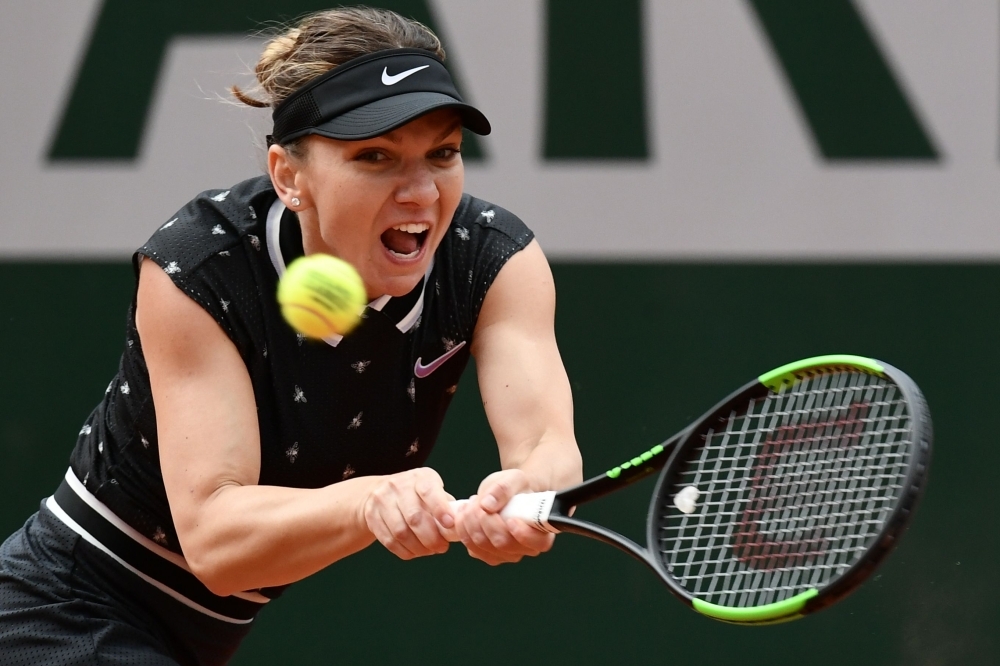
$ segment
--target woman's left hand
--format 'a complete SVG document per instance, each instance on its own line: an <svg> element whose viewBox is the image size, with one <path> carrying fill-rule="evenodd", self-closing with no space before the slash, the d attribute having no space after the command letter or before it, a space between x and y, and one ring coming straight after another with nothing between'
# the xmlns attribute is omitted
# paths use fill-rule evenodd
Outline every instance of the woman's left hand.
<svg viewBox="0 0 1000 666"><path fill-rule="evenodd" d="M527 474L519 469L508 469L491 474L482 481L478 492L457 512L456 533L471 556L493 566L520 561L525 556L535 556L552 548L555 535L539 531L523 521L516 519L504 520L499 514L502 509L515 494L532 491Z"/></svg>

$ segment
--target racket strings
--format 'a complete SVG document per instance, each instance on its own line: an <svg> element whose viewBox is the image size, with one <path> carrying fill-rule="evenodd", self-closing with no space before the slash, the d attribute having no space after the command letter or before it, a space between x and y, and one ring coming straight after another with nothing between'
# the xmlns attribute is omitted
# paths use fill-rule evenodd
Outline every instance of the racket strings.
<svg viewBox="0 0 1000 666"><path fill-rule="evenodd" d="M877 538L903 488L910 459L910 414L902 393L890 380L858 372L840 372L815 376L784 390L750 402L747 411L733 414L704 434L704 442L688 450L689 460L659 501L660 557L677 582L696 597L718 605L734 607L757 606L780 601L811 588L825 586L849 569ZM673 505L673 496L690 485L699 490L695 511L686 515Z"/></svg>

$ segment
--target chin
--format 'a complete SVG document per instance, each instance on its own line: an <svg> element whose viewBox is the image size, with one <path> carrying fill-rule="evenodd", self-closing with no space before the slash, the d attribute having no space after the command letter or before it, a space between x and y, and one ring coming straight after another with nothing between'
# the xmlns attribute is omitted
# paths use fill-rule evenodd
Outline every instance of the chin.
<svg viewBox="0 0 1000 666"><path fill-rule="evenodd" d="M392 297L399 297L404 296L413 290L423 277L426 271L426 267L421 271L410 274L389 276L384 274L377 276L375 280L365 282L370 298L374 299L382 295L388 295Z"/></svg>

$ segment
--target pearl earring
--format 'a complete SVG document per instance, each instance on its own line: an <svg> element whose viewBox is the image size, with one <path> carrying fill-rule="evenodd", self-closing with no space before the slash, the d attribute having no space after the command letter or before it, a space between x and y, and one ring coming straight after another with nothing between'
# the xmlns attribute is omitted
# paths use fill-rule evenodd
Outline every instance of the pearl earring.
<svg viewBox="0 0 1000 666"><path fill-rule="evenodd" d="M301 204L300 199L296 197L292 197L291 202L292 206L297 207Z"/></svg>

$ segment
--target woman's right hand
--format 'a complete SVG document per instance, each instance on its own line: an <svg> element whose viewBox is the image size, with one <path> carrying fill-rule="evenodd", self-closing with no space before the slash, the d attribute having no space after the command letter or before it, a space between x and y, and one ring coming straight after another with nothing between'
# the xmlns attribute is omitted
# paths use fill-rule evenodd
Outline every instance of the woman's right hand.
<svg viewBox="0 0 1000 666"><path fill-rule="evenodd" d="M456 499L444 490L444 484L437 472L429 468L419 468L385 476L370 492L364 504L364 518L370 531L385 548L403 560L443 553L448 550L449 542L457 540L454 530L456 520L448 503Z"/></svg>

